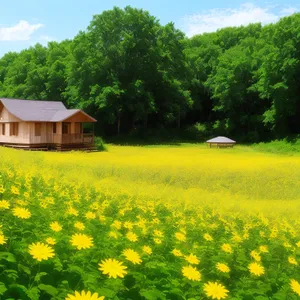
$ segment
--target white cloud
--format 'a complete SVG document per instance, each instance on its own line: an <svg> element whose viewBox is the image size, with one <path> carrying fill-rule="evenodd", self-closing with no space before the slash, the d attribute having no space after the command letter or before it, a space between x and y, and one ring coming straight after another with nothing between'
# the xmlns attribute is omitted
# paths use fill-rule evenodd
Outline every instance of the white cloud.
<svg viewBox="0 0 300 300"><path fill-rule="evenodd" d="M228 27L247 25L253 23L260 23L264 24L271 23L278 21L280 17L291 14L297 11L298 9L294 7L287 7L281 8L280 14L274 11L275 6L259 7L252 3L246 3L235 9L215 9L202 12L198 14L190 15L185 16L182 20L183 22L183 29L189 37L206 32L213 32L221 28Z"/></svg>
<svg viewBox="0 0 300 300"><path fill-rule="evenodd" d="M39 23L37 24L30 24L26 21L22 20L20 21L16 25L9 27L1 27L0 25L0 41L23 41L30 40L31 37L34 32L40 28L44 25Z"/></svg>

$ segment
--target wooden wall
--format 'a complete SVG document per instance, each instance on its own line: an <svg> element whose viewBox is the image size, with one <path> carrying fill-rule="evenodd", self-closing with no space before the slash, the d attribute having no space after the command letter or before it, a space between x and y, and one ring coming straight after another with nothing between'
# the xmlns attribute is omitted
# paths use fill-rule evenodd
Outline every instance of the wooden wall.
<svg viewBox="0 0 300 300"><path fill-rule="evenodd" d="M1 103L0 112L0 143L13 143L28 144L29 142L29 128L27 123L22 121L11 114L8 111ZM13 126L8 122L14 122L18 123L18 133L15 137L15 135L10 135L11 128L9 127ZM2 124L5 124L5 135L2 134Z"/></svg>
<svg viewBox="0 0 300 300"><path fill-rule="evenodd" d="M21 120L14 116L15 115L10 114L8 110L4 107L3 106L1 102L2 110L0 106L0 122L20 122Z"/></svg>
<svg viewBox="0 0 300 300"><path fill-rule="evenodd" d="M22 122L18 123L18 135L10 135L10 127L12 123L6 123L2 122L1 124L0 122L0 143L7 143L24 144L28 144L29 142L29 128L28 123L24 122ZM5 124L5 135L2 135L2 124Z"/></svg>
<svg viewBox="0 0 300 300"><path fill-rule="evenodd" d="M49 144L53 142L53 123L45 122L38 122L41 126L41 132L40 136L35 136L35 122L28 122L29 126L30 142L30 144Z"/></svg>

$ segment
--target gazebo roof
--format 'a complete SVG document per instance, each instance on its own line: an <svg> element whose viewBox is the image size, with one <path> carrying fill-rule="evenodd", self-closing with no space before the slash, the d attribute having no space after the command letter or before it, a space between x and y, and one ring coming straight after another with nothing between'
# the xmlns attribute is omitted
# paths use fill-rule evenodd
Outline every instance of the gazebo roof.
<svg viewBox="0 0 300 300"><path fill-rule="evenodd" d="M216 137L207 141L207 143L212 143L227 144L233 144L237 142L233 140L226 137L220 136L218 137Z"/></svg>

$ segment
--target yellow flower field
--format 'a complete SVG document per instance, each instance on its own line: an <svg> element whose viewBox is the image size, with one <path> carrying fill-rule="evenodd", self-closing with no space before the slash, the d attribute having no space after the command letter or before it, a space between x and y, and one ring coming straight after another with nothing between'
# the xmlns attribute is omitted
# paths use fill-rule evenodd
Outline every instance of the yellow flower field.
<svg viewBox="0 0 300 300"><path fill-rule="evenodd" d="M0 299L6 299L181 299L299 299L300 295L300 157L257 152L250 147L237 147L233 149L209 149L201 145L176 145L172 146L132 147L109 146L108 152L94 153L68 153L26 152L0 148Z"/></svg>

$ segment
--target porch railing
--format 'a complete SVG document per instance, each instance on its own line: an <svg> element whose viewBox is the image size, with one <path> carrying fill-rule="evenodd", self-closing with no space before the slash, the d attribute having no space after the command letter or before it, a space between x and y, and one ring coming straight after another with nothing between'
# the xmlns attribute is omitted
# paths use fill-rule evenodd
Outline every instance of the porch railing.
<svg viewBox="0 0 300 300"><path fill-rule="evenodd" d="M94 143L94 135L93 133L75 134L53 134L53 143L56 144L71 144L90 143Z"/></svg>

